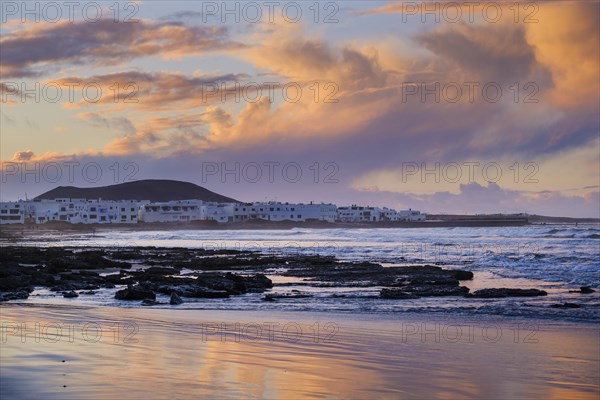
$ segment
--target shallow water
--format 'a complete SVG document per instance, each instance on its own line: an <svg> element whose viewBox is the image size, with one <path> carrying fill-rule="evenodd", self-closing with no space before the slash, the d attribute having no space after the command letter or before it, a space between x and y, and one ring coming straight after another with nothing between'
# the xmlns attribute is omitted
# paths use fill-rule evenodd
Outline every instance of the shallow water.
<svg viewBox="0 0 600 400"><path fill-rule="evenodd" d="M388 262L396 264L418 262L451 264L472 264L472 268L480 268L507 277L542 278L549 281L570 283L576 285L600 286L600 226L596 224L583 225L542 225L518 227L468 228L359 229L230 230L132 231L101 232L96 234L50 235L28 243L37 246L60 245L87 246L152 246L252 250L282 253L330 254L346 260Z"/></svg>

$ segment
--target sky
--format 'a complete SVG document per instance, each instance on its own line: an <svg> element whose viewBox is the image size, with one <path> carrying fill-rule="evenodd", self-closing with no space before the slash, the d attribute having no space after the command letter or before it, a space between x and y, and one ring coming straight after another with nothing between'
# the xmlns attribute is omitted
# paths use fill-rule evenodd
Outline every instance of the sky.
<svg viewBox="0 0 600 400"><path fill-rule="evenodd" d="M520 213L580 217L600 217L600 4L597 0L577 1L497 2L306 1L300 2L112 1L84 2L2 2L0 6L0 153L2 178L1 201L33 197L57 186L101 186L141 179L174 179L192 182L241 201L327 202L416 209L430 213Z"/></svg>

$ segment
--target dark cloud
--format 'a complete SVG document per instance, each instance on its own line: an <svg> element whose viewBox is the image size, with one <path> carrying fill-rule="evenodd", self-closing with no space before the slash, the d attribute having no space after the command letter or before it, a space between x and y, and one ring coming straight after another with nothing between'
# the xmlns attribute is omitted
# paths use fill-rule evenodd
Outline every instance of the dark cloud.
<svg viewBox="0 0 600 400"><path fill-rule="evenodd" d="M166 15L160 18L162 20L168 21L184 19L195 19L202 20L202 18L204 14L202 12L196 11L187 10L185 11L181 11Z"/></svg>
<svg viewBox="0 0 600 400"><path fill-rule="evenodd" d="M97 113L88 113L83 115L81 117L90 122L90 124L96 127L103 128L116 131L120 133L125 135L129 135L133 134L137 131L134 126L129 119L121 116L117 117L108 118L101 115Z"/></svg>
<svg viewBox="0 0 600 400"><path fill-rule="evenodd" d="M82 99L80 104L84 105L97 104L123 104L129 107L138 107L146 110L155 111L170 109L178 109L194 108L215 102L221 102L220 89L228 90L234 88L236 82L249 80L248 74L236 74L193 76L187 76L179 73L163 72L155 73L136 71L123 72L85 77L72 76L52 81L58 84L67 86L76 83L80 85L99 85L102 89L103 97L96 103L90 103ZM115 100L115 85L120 89ZM229 99L235 99L234 95L229 95Z"/></svg>
<svg viewBox="0 0 600 400"><path fill-rule="evenodd" d="M136 23L115 23L110 19L104 19L94 23L84 21L49 24L24 30L13 31L2 38L0 43L1 71L3 78L19 78L43 74L49 65L55 68L62 64L78 64L113 65L139 57L158 55L163 56L183 56L211 51L232 49L243 47L238 43L232 42L225 27L196 26L190 27L180 22L152 22L140 21Z"/></svg>
<svg viewBox="0 0 600 400"><path fill-rule="evenodd" d="M26 150L28 151L20 151L14 154L13 159L13 161L27 161L33 158L34 154L34 152L30 150Z"/></svg>
<svg viewBox="0 0 600 400"><path fill-rule="evenodd" d="M551 83L549 72L543 69L536 61L534 48L530 46L525 37L525 27L515 24L488 24L483 26L475 25L451 25L421 34L415 38L418 43L432 52L458 71L461 76L469 76L475 81L506 83L512 83L517 81L524 82L528 80L535 80L539 86L543 87Z"/></svg>

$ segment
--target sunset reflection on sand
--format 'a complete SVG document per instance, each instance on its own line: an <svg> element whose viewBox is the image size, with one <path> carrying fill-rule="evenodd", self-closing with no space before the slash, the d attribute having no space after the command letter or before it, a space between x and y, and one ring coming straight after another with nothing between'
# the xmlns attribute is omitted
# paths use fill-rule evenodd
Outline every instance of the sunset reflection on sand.
<svg viewBox="0 0 600 400"><path fill-rule="evenodd" d="M17 305L2 307L2 394L17 398L36 398L43 394L47 398L114 398L125 392L131 398L186 398L191 395L212 398L423 398L508 398L597 399L599 363L597 351L598 332L592 324L580 324L577 328L541 322L534 342L526 342L521 334L516 344L514 325L524 322L507 319L485 321L435 318L422 315L366 317L362 320L341 314L307 313L270 314L239 312L146 310L103 307L74 309ZM274 327L271 335L244 327L260 325L257 320L281 327L293 323L303 334L282 336ZM314 321L331 321L340 328L331 338L314 337ZM455 341L456 334L440 328L457 326L472 327L472 334ZM504 334L494 338L489 328L486 341L478 328L485 325L499 327ZM427 328L422 333L403 335L402 329L421 326L426 320ZM60 338L50 326L74 327L62 330ZM25 335L13 328L25 324ZM115 321L121 325L119 335L115 336ZM227 328L222 331L212 329L221 324ZM87 323L87 336L81 335Z"/></svg>

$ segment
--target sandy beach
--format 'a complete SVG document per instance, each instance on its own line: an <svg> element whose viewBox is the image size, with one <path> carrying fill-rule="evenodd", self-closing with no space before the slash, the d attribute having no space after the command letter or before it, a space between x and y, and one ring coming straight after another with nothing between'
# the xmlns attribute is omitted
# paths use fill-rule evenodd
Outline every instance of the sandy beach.
<svg viewBox="0 0 600 400"><path fill-rule="evenodd" d="M599 335L597 325L489 316L466 317L437 314L400 314L352 315L340 313L293 312L256 312L192 310L136 309L108 307L70 307L35 305L5 304L1 307L1 356L2 398L91 399L138 398L270 398L291 399L314 398L368 399L378 398L411 399L507 398L598 399L600 363L598 352Z"/></svg>

